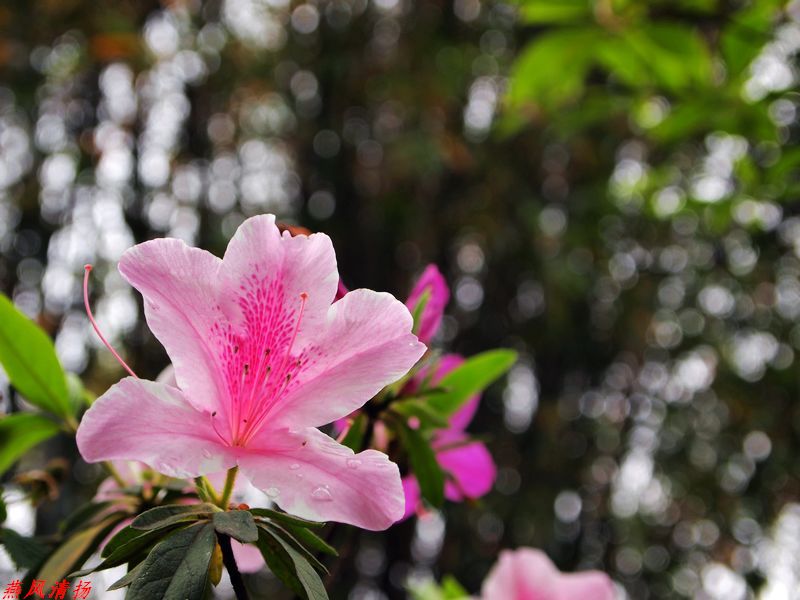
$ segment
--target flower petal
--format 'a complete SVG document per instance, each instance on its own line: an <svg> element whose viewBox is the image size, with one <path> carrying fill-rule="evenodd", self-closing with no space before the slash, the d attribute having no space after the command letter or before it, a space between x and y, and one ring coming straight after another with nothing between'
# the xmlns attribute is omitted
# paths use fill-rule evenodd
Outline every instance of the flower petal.
<svg viewBox="0 0 800 600"><path fill-rule="evenodd" d="M506 550L501 552L498 561L492 568L483 583L481 593L482 600L559 600L557 582L560 574L545 553L531 548L521 548L515 551Z"/></svg>
<svg viewBox="0 0 800 600"><path fill-rule="evenodd" d="M365 450L357 455L314 427L302 431L274 430L262 433L239 459L239 464L245 476L257 487L263 490L283 509L300 517L320 521L328 520L352 524L365 529L384 530L403 516L404 498L398 467L383 454L374 450Z"/></svg>
<svg viewBox="0 0 800 600"><path fill-rule="evenodd" d="M401 521L405 520L415 514L421 502L421 492L418 481L414 475L408 475L402 478L402 483L405 499L405 511L401 519Z"/></svg>
<svg viewBox="0 0 800 600"><path fill-rule="evenodd" d="M454 479L446 482L445 491L446 497L452 501L460 501L466 498L474 499L481 497L491 491L496 477L496 467L492 458L484 444L479 442L472 442L446 449L437 451L436 456L440 466ZM456 435L451 434L443 438L441 434L436 439L436 443L440 445L445 444L461 443L467 440L466 436Z"/></svg>
<svg viewBox="0 0 800 600"><path fill-rule="evenodd" d="M615 597L614 587L610 579L606 574L599 571L587 571L583 572L566 574L562 575L558 583L559 593L558 600L581 600L589 598L593 600L613 600Z"/></svg>
<svg viewBox="0 0 800 600"><path fill-rule="evenodd" d="M189 247L182 240L164 238L150 241L131 247L121 257L119 269L124 278L144 296L145 315L149 327L165 348L175 369L177 384L195 406L210 411L216 410L226 412L226 387L221 377L213 338L210 334L219 320L224 317L219 298L218 285L222 261L206 251Z"/></svg>
<svg viewBox="0 0 800 600"><path fill-rule="evenodd" d="M252 544L243 544L231 538L231 548L239 571L243 573L255 573L264 568L265 564L263 556L258 548Z"/></svg>
<svg viewBox="0 0 800 600"><path fill-rule="evenodd" d="M274 427L321 426L348 415L361 406L385 386L405 375L427 349L411 332L412 318L405 306L389 294L360 289L352 291L329 308L327 326L309 353L310 359L299 374L297 380L275 407L269 417Z"/></svg>
<svg viewBox="0 0 800 600"><path fill-rule="evenodd" d="M179 477L197 476L230 468L235 464L235 457L228 448L220 444L213 429L210 414L199 412L187 401L180 390L159 383L127 377L116 384L94 402L81 421L77 434L77 443L81 454L88 463L106 460L138 460L167 475Z"/></svg>
<svg viewBox="0 0 800 600"><path fill-rule="evenodd" d="M307 294L302 320L296 343L300 347L304 346L308 337L315 336L325 321L328 308L333 301L336 294L339 282L335 253L330 238L322 233L292 236L287 230L282 235L275 223L275 215L260 215L248 219L241 224L230 241L223 259L228 292L234 296L233 300L263 280L276 281L280 283L282 298L286 312L295 311L300 305L300 294Z"/></svg>
<svg viewBox="0 0 800 600"><path fill-rule="evenodd" d="M426 290L429 294L429 298L422 315L418 335L420 340L427 343L434 337L440 325L450 294L446 281L435 264L429 264L415 285L405 304L412 312Z"/></svg>

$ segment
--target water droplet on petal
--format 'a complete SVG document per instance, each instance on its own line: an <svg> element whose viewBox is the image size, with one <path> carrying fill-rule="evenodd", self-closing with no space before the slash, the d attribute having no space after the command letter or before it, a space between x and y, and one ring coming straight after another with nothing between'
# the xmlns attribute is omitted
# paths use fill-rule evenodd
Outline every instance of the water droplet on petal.
<svg viewBox="0 0 800 600"><path fill-rule="evenodd" d="M312 498L318 501L332 501L332 496L327 486L319 486L313 490L311 494Z"/></svg>
<svg viewBox="0 0 800 600"><path fill-rule="evenodd" d="M353 469L357 469L362 463L361 459L352 458L348 459L346 463L349 468Z"/></svg>
<svg viewBox="0 0 800 600"><path fill-rule="evenodd" d="M296 476L296 478L301 479L305 476L301 473L297 473Z"/></svg>
<svg viewBox="0 0 800 600"><path fill-rule="evenodd" d="M271 487L266 490L266 494L270 497L273 498L277 497L280 493L279 489L275 487Z"/></svg>
<svg viewBox="0 0 800 600"><path fill-rule="evenodd" d="M296 463L290 465L290 470L296 470L300 468L300 464Z"/></svg>

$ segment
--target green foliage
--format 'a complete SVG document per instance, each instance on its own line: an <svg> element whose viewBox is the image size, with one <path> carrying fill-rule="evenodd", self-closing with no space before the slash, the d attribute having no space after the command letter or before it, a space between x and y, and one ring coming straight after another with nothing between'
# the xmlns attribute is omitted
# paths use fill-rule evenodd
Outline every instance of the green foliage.
<svg viewBox="0 0 800 600"><path fill-rule="evenodd" d="M32 448L44 441L56 435L60 430L59 425L47 417L33 413L16 413L0 418L0 473L4 472L10 468L15 462Z"/></svg>
<svg viewBox="0 0 800 600"><path fill-rule="evenodd" d="M213 514L212 521L217 533L227 535L243 543L248 543L257 541L258 537L258 533L253 516L250 512L242 510L234 510L236 511L217 512Z"/></svg>
<svg viewBox="0 0 800 600"><path fill-rule="evenodd" d="M259 538L257 544L269 568L284 584L301 597L310 600L326 600L328 597L321 579L318 573L304 555L296 550L292 543L287 541L272 528L262 524L259 528Z"/></svg>
<svg viewBox="0 0 800 600"><path fill-rule="evenodd" d="M133 521L131 525L132 529L145 530L152 530L159 529L171 526L175 524L187 521L194 521L204 517L209 517L214 513L220 510L211 504L189 504L187 505L166 505L153 508L137 516Z"/></svg>
<svg viewBox="0 0 800 600"><path fill-rule="evenodd" d="M125 577L114 584L109 589L130 586L128 596L132 598L161 598L165 600L202 600L209 582L208 570L216 542L214 527L210 522L201 522L171 533L155 546L146 559Z"/></svg>
<svg viewBox="0 0 800 600"><path fill-rule="evenodd" d="M342 444L356 452L361 451L363 439L366 432L367 422L367 417L363 414L358 414L353 419L353 421L344 437L341 441Z"/></svg>
<svg viewBox="0 0 800 600"><path fill-rule="evenodd" d="M418 585L410 587L409 592L412 600L464 600L471 597L466 590L460 585L456 579L451 576L445 576L440 585L432 580L428 580Z"/></svg>
<svg viewBox="0 0 800 600"><path fill-rule="evenodd" d="M513 350L500 349L481 353L471 357L462 364L445 375L437 384L443 391L431 394L427 400L430 407L442 415L448 416L454 414L469 398L483 390L509 370L517 360L517 354Z"/></svg>
<svg viewBox="0 0 800 600"><path fill-rule="evenodd" d="M53 344L49 337L14 306L6 296L0 294L0 361L12 384L31 404L62 417L72 417L73 411L65 374L57 358Z"/></svg>
<svg viewBox="0 0 800 600"><path fill-rule="evenodd" d="M49 553L49 548L36 538L26 537L19 534L13 530L5 528L0 528L0 542L18 569L23 570L33 569L40 565Z"/></svg>
<svg viewBox="0 0 800 600"><path fill-rule="evenodd" d="M407 452L412 470L419 483L422 496L435 507L441 507L444 501L444 485L445 477L430 443L420 431L409 427L404 423L398 423L397 430L404 448Z"/></svg>

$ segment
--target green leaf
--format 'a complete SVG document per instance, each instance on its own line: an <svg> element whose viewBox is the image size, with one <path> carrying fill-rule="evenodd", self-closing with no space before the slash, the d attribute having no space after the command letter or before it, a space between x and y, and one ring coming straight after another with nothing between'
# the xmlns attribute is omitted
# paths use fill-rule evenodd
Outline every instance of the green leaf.
<svg viewBox="0 0 800 600"><path fill-rule="evenodd" d="M407 420L409 417L415 417L419 419L422 428L444 428L448 426L448 421L431 407L426 400L412 398L392 403L390 409L394 411Z"/></svg>
<svg viewBox="0 0 800 600"><path fill-rule="evenodd" d="M0 542L7 552L18 569L32 569L39 565L47 556L50 549L35 538L25 537L10 529L4 528L0 530Z"/></svg>
<svg viewBox="0 0 800 600"><path fill-rule="evenodd" d="M7 507L4 499L0 496L0 523L4 523L7 518ZM2 494L2 488L0 488L0 494Z"/></svg>
<svg viewBox="0 0 800 600"><path fill-rule="evenodd" d="M412 329L412 333L418 335L422 325L422 320L426 307L430 300L431 296L430 289L425 289L413 309L412 314L413 324Z"/></svg>
<svg viewBox="0 0 800 600"><path fill-rule="evenodd" d="M102 502L91 502L82 506L67 516L60 526L60 530L62 534L66 535L75 530L83 528L87 525L107 509L113 506L112 502L106 501Z"/></svg>
<svg viewBox="0 0 800 600"><path fill-rule="evenodd" d="M132 528L140 530L152 530L170 526L179 522L194 521L205 517L209 517L212 513L217 512L217 508L210 504L195 504L191 505L172 505L160 506L149 510L137 516L131 524Z"/></svg>
<svg viewBox="0 0 800 600"><path fill-rule="evenodd" d="M327 600L327 593L318 573L313 567L291 544L262 525L259 528L259 538L257 544L270 570L288 587L300 596L309 600Z"/></svg>
<svg viewBox="0 0 800 600"><path fill-rule="evenodd" d="M100 571L130 562L150 547L160 539L170 533L163 528L143 532L130 527L126 527L115 535L110 542L104 547L101 555L106 559L92 568L73 573L70 577L81 577L93 572ZM112 551L107 551L111 541L115 542Z"/></svg>
<svg viewBox="0 0 800 600"><path fill-rule="evenodd" d="M354 419L344 438L342 439L341 443L345 446L357 453L362 449L363 439L366 431L367 421L367 416L360 412Z"/></svg>
<svg viewBox="0 0 800 600"><path fill-rule="evenodd" d="M114 584L114 589L130 584L127 598L158 598L164 600L202 600L208 585L209 573L209 565L216 542L213 523L198 523L173 533L157 544L143 562L134 569L135 576L124 582L125 578Z"/></svg>
<svg viewBox="0 0 800 600"><path fill-rule="evenodd" d="M59 425L40 414L24 412L19 412L0 418L0 473L7 471L13 464L29 450L40 443L56 435L60 429Z"/></svg>
<svg viewBox="0 0 800 600"><path fill-rule="evenodd" d="M54 345L48 335L18 310L5 295L0 294L0 361L12 384L30 403L60 416L72 417L69 395L65 374L56 355Z"/></svg>
<svg viewBox="0 0 800 600"><path fill-rule="evenodd" d="M592 17L592 9L590 3L586 0L525 0L520 3L519 12L522 22L533 24L560 24L584 20Z"/></svg>
<svg viewBox="0 0 800 600"><path fill-rule="evenodd" d="M479 354L470 358L458 367L446 374L438 384L447 391L431 395L428 400L430 406L441 414L448 416L454 413L472 396L482 391L489 385L508 371L517 359L517 353L507 349L498 349Z"/></svg>
<svg viewBox="0 0 800 600"><path fill-rule="evenodd" d="M299 527L312 528L320 528L326 526L325 522L312 521L304 519L285 513L266 508L255 508L248 511L253 515L259 517L268 518L277 522Z"/></svg>
<svg viewBox="0 0 800 600"><path fill-rule="evenodd" d="M409 591L412 600L465 600L471 598L464 588L460 585L456 579L449 575L444 577L440 585L438 585L432 580L428 580L410 588Z"/></svg>
<svg viewBox="0 0 800 600"><path fill-rule="evenodd" d="M289 543L308 560L311 565L319 572L327 575L329 572L323 563L318 560L314 554L293 535L288 530L273 523L266 523L262 525L275 535L279 536ZM309 533L308 530L302 529L300 530Z"/></svg>
<svg viewBox="0 0 800 600"><path fill-rule="evenodd" d="M317 551L334 556L338 556L337 550L330 545L312 531L307 528L284 525L283 527L288 531L300 542L305 546Z"/></svg>
<svg viewBox="0 0 800 600"><path fill-rule="evenodd" d="M408 454L412 470L418 481L422 496L435 507L440 507L444 501L444 487L445 477L428 440L417 430L412 429L403 423L397 428L404 448Z"/></svg>
<svg viewBox="0 0 800 600"><path fill-rule="evenodd" d="M213 514L213 523L215 528L218 533L227 535L243 543L249 543L257 541L258 537L258 531L253 516L250 512L241 510L234 510L236 511L218 512Z"/></svg>
<svg viewBox="0 0 800 600"><path fill-rule="evenodd" d="M103 539L125 515L117 513L99 523L78 532L66 539L49 557L37 574L37 579L43 579L47 581L60 581L83 564L96 549Z"/></svg>

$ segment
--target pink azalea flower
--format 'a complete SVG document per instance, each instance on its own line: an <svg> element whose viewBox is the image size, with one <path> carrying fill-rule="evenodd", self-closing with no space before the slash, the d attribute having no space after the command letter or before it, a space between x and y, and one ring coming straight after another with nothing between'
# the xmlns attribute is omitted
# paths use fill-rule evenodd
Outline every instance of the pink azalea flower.
<svg viewBox="0 0 800 600"><path fill-rule="evenodd" d="M339 278L331 240L323 234L293 236L279 233L271 214L245 220L232 238L223 259L174 239L158 239L137 245L124 253L118 266L122 275L143 294L147 324L165 347L175 369L177 386L126 377L103 394L85 414L77 434L78 447L86 461L139 460L170 476L191 477L219 472L236 466L258 488L265 491L282 509L307 519L340 521L375 530L386 528L403 515L404 500L398 469L384 454L371 449L355 454L316 428L353 412L380 390L406 373L426 350L412 333L412 318L405 306L389 294L357 289L333 304Z"/></svg>
<svg viewBox="0 0 800 600"><path fill-rule="evenodd" d="M411 292L405 304L412 312L426 291L429 296L421 317L418 335L420 340L426 343L430 342L438 330L442 320L445 308L449 300L450 294L446 281L435 264L429 264L423 272Z"/></svg>
<svg viewBox="0 0 800 600"><path fill-rule="evenodd" d="M445 496L448 500L456 502L480 498L491 490L496 477L496 467L492 458L484 444L480 442L470 442L468 435L464 431L472 420L478 407L480 396L476 395L471 398L450 418L449 427L435 432L431 444L436 454L437 460L447 476L445 484ZM406 499L406 506L403 519L408 518L422 507L420 489L417 481L413 474L408 474L403 479L403 487ZM465 361L461 356L452 354L443 356L430 383L433 387L449 372ZM408 384L408 394L412 395L426 377L426 372L422 369Z"/></svg>
<svg viewBox="0 0 800 600"><path fill-rule="evenodd" d="M560 573L544 552L530 548L521 548L515 551L502 551L498 560L483 583L481 596L482 600L613 600L614 596L613 584L607 575L598 571L591 571L569 574Z"/></svg>

